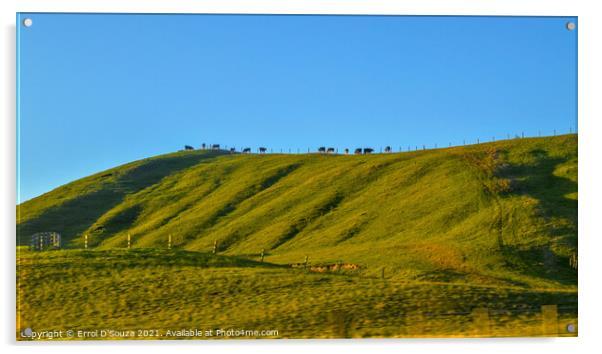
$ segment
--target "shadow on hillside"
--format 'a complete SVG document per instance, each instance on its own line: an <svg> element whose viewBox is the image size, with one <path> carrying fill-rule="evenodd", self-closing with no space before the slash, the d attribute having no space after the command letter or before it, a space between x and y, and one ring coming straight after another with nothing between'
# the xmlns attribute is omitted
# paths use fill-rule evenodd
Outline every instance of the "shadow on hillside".
<svg viewBox="0 0 602 354"><path fill-rule="evenodd" d="M577 227L578 201L567 197L567 195L577 192L577 183L567 178L554 175L554 171L559 165L568 161L568 159L558 158L551 158L545 150L533 149L529 153L535 162L528 164L506 166L497 176L511 180L511 194L528 195L538 201L539 216L548 221L552 219L562 219L569 222L551 225L547 231L556 244L576 246L577 240ZM558 281L564 284L577 284L576 272L570 268L568 257L559 257L552 252L549 244L546 246L523 250L507 245L503 246L504 252L510 261L514 260L519 263L525 273Z"/></svg>
<svg viewBox="0 0 602 354"><path fill-rule="evenodd" d="M134 267L187 267L210 268L227 268L231 267L254 268L288 269L289 265L282 265L266 262L262 262L237 256L213 254L209 252L200 252L177 249L170 250L151 248L132 248L134 249L88 250L65 250L27 253L22 258L44 260L26 264L30 266L34 264L37 269L46 267L58 269L70 269L77 263L77 267L94 268L130 269Z"/></svg>
<svg viewBox="0 0 602 354"><path fill-rule="evenodd" d="M535 160L535 163L527 165L510 165L503 169L499 174L500 177L506 178L512 180L512 193L528 195L539 200L543 218L556 217L565 218L576 224L577 220L577 200L567 198L566 195L577 192L577 183L567 178L555 176L554 171L558 165L566 162L566 159L556 158L550 158L545 150L535 149L529 152Z"/></svg>
<svg viewBox="0 0 602 354"><path fill-rule="evenodd" d="M55 231L61 234L63 247L68 247L71 240L80 235L92 225L105 213L123 201L126 195L135 193L158 182L166 176L192 166L204 159L213 158L216 154L193 154L182 156L174 156L163 158L151 159L119 176L116 181L99 190L75 197L57 206L47 209L37 217L17 225L17 245L28 245L30 236L37 232Z"/></svg>

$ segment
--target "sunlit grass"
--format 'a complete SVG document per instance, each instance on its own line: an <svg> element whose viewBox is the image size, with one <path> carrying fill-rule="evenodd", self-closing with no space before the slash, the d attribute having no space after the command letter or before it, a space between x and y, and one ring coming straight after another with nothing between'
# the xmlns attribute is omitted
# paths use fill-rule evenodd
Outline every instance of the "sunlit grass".
<svg viewBox="0 0 602 354"><path fill-rule="evenodd" d="M576 319L577 273L570 261L577 253L577 135L512 140L469 146L411 152L355 156L306 154L241 155L207 151L180 152L130 163L74 182L18 206L17 228L20 245L27 245L33 232L60 231L64 248L81 249L87 234L90 251L19 252L20 321L32 326L105 326L138 327L152 323L165 328L181 326L263 326L273 322L284 337L372 336L478 336L471 318L473 308L484 307L491 310L490 335L541 335L540 305L568 304L559 311L561 329ZM307 267L316 271L344 263L354 270L320 273L303 270L307 259ZM408 319L423 316L422 325ZM126 250L129 234L133 250ZM173 250L166 250L170 236ZM210 254L216 244L217 255ZM263 250L264 263L259 262Z"/></svg>

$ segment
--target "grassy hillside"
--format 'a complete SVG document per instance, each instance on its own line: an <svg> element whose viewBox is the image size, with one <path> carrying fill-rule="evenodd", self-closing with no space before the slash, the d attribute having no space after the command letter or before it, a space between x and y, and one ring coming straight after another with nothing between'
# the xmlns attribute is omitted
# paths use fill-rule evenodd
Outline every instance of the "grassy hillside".
<svg viewBox="0 0 602 354"><path fill-rule="evenodd" d="M577 250L577 135L555 137L520 139L462 147L402 153L357 156L305 154L225 155L208 151L181 152L127 164L74 182L18 206L18 232L20 244L27 244L30 235L39 231L59 231L70 248L82 248L84 234L88 234L91 246L103 249L125 247L130 233L134 247L166 247L168 235L172 235L174 246L186 250L209 251L217 240L219 253L256 257L264 248L267 260L274 263L298 263L309 257L312 263L351 263L359 265L368 274L377 274L384 266L388 275L414 279L501 282L509 284L576 284L576 277L569 267L569 257Z"/></svg>
<svg viewBox="0 0 602 354"><path fill-rule="evenodd" d="M388 154L355 155L286 154L246 155L207 151L179 152L130 163L74 182L17 206L18 243L27 246L31 233L55 230L63 235L63 246L71 251L36 252L18 251L19 321L23 326L88 328L96 326L143 327L152 322L164 329L189 326L244 326L256 328L272 324L281 331L279 337L426 336L477 335L472 310L480 307L489 308L492 328L483 335L542 335L540 305L558 304L560 325L577 322L577 272L568 260L577 253L577 135L520 139L460 147ZM82 252L84 235L88 235L90 250ZM128 233L134 249L126 250ZM59 299L68 307L52 305ZM174 248L166 250L169 236ZM217 243L217 255L210 254Z"/></svg>

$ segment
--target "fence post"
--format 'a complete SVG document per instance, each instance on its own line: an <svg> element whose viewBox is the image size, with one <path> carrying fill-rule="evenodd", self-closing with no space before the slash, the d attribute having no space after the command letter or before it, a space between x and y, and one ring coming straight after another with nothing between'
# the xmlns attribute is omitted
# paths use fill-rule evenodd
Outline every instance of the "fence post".
<svg viewBox="0 0 602 354"><path fill-rule="evenodd" d="M481 336L486 336L490 334L490 325L488 309L486 308L474 308L472 312L473 322L474 328L476 335Z"/></svg>
<svg viewBox="0 0 602 354"><path fill-rule="evenodd" d="M89 235L85 234L85 238L84 243L85 249L88 249L88 236Z"/></svg>
<svg viewBox="0 0 602 354"><path fill-rule="evenodd" d="M304 268L307 269L309 257L306 255L305 257L304 264Z"/></svg>
<svg viewBox="0 0 602 354"><path fill-rule="evenodd" d="M543 336L558 336L558 322L557 305L544 305L541 307L542 317Z"/></svg>
<svg viewBox="0 0 602 354"><path fill-rule="evenodd" d="M128 232L127 241L127 248L130 249L131 247L131 237L129 233Z"/></svg>
<svg viewBox="0 0 602 354"><path fill-rule="evenodd" d="M172 245L172 236L170 233L168 236L168 249L171 249Z"/></svg>
<svg viewBox="0 0 602 354"><path fill-rule="evenodd" d="M212 253L215 254L217 253L217 240L214 240L213 250Z"/></svg>
<svg viewBox="0 0 602 354"><path fill-rule="evenodd" d="M578 269L578 260L577 255L578 254L574 253L570 256L569 261L570 267L576 270Z"/></svg>
<svg viewBox="0 0 602 354"><path fill-rule="evenodd" d="M264 260L264 249L261 250L260 261L263 262Z"/></svg>

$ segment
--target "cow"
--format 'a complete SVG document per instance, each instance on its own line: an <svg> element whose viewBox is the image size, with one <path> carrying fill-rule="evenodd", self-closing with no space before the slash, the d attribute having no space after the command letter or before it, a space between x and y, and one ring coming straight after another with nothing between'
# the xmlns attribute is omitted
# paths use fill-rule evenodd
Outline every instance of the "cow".
<svg viewBox="0 0 602 354"><path fill-rule="evenodd" d="M330 147L327 149L327 153L334 153L335 151L336 150L332 147Z"/></svg>
<svg viewBox="0 0 602 354"><path fill-rule="evenodd" d="M233 146L231 149L230 147L230 152L232 153L236 152L236 150Z"/></svg>
<svg viewBox="0 0 602 354"><path fill-rule="evenodd" d="M220 144L212 144L211 149L214 150L219 150L220 148Z"/></svg>
<svg viewBox="0 0 602 354"><path fill-rule="evenodd" d="M267 148L263 147L259 147L259 153L265 153L267 150Z"/></svg>
<svg viewBox="0 0 602 354"><path fill-rule="evenodd" d="M346 155L349 154L349 149L347 148L345 148L344 151Z"/></svg>
<svg viewBox="0 0 602 354"><path fill-rule="evenodd" d="M326 149L325 147L319 147L318 150L319 153L325 153Z"/></svg>
<svg viewBox="0 0 602 354"><path fill-rule="evenodd" d="M189 145L186 145L184 146L185 150L194 150L194 147L193 147Z"/></svg>
<svg viewBox="0 0 602 354"><path fill-rule="evenodd" d="M362 148L356 148L354 152L354 154L358 155L362 154Z"/></svg>
<svg viewBox="0 0 602 354"><path fill-rule="evenodd" d="M364 154L371 154L374 150L371 148L364 148L363 150Z"/></svg>
<svg viewBox="0 0 602 354"><path fill-rule="evenodd" d="M201 149L204 150L205 150L206 146L206 144L204 143L201 144Z"/></svg>
<svg viewBox="0 0 602 354"><path fill-rule="evenodd" d="M243 153L249 153L251 152L251 148L247 147L243 149L242 152Z"/></svg>
<svg viewBox="0 0 602 354"><path fill-rule="evenodd" d="M390 146L386 146L384 151L386 152L384 153L391 153L392 151L391 147Z"/></svg>

